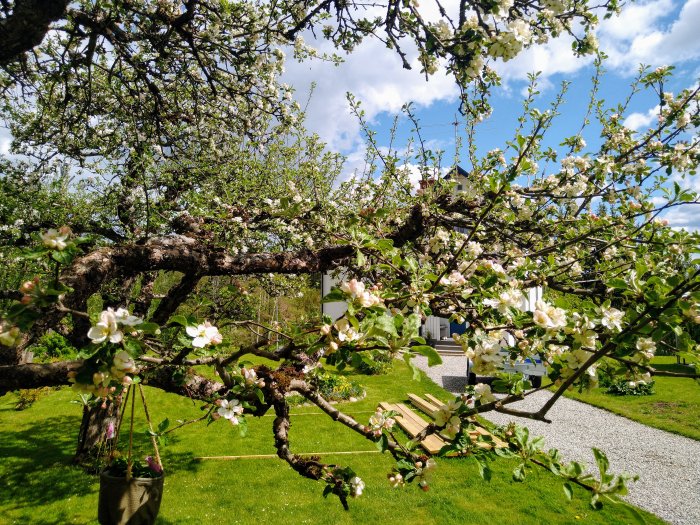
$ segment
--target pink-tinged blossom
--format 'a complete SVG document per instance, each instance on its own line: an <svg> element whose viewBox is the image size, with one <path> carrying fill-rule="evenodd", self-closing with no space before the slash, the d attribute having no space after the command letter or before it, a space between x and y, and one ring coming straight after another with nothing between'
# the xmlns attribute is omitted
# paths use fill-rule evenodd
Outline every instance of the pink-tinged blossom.
<svg viewBox="0 0 700 525"><path fill-rule="evenodd" d="M161 465L151 456L146 456L145 460L150 470L157 474L162 474L163 470Z"/></svg>
<svg viewBox="0 0 700 525"><path fill-rule="evenodd" d="M340 287L340 290L349 295L354 299L357 298L365 292L365 284L354 278L348 282L343 283Z"/></svg>

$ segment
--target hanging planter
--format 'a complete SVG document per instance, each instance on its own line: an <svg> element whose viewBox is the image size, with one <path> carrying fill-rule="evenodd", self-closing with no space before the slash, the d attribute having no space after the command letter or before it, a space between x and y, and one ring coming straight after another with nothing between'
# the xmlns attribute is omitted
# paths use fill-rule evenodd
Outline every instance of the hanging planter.
<svg viewBox="0 0 700 525"><path fill-rule="evenodd" d="M98 520L101 525L150 525L154 523L159 512L164 487L164 474L156 440L152 427L146 404L142 386L138 384L148 425L151 432L151 439L155 454L146 458L145 464L132 458L133 442L134 408L135 394L131 400L131 421L129 435L129 446L127 459L121 458L113 460L100 476L100 486L98 508ZM124 405L126 407L129 395L135 386L129 386Z"/></svg>

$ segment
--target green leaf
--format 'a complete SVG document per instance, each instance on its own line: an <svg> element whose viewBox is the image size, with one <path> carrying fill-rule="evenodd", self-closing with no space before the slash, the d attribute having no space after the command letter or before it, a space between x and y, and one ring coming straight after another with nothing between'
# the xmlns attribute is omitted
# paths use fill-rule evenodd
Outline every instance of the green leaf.
<svg viewBox="0 0 700 525"><path fill-rule="evenodd" d="M255 388L254 391L257 397L261 404L264 404L265 402L264 394L262 390L258 388Z"/></svg>
<svg viewBox="0 0 700 525"><path fill-rule="evenodd" d="M323 302L327 302L346 301L347 297L340 289L334 288L327 294L323 297Z"/></svg>
<svg viewBox="0 0 700 525"><path fill-rule="evenodd" d="M182 315L176 315L172 317L171 317L169 321L169 324L177 324L185 327L189 325L190 325L188 318Z"/></svg>
<svg viewBox="0 0 700 525"><path fill-rule="evenodd" d="M387 436L384 434L382 434L378 441L375 444L378 450L383 453L384 452L389 449L389 444Z"/></svg>
<svg viewBox="0 0 700 525"><path fill-rule="evenodd" d="M604 452L596 448L592 448L594 456L600 472L601 478L606 475L609 467L609 462Z"/></svg>
<svg viewBox="0 0 700 525"><path fill-rule="evenodd" d="M525 478L525 463L520 463L513 471L513 477L514 481L522 482Z"/></svg>
<svg viewBox="0 0 700 525"><path fill-rule="evenodd" d="M567 482L566 481L563 485L563 489L566 496L569 501L571 501L573 497L573 489L571 484Z"/></svg>
<svg viewBox="0 0 700 525"><path fill-rule="evenodd" d="M69 265L74 257L67 251L53 251L51 257L56 261L63 265Z"/></svg>
<svg viewBox="0 0 700 525"><path fill-rule="evenodd" d="M156 323L149 322L145 322L139 324L134 327L138 330L145 332L145 333L154 334L160 329L160 326Z"/></svg>
<svg viewBox="0 0 700 525"><path fill-rule="evenodd" d="M426 345L417 345L411 347L411 351L422 355L428 358L428 366L432 367L433 366L438 365L442 363L442 359L433 347Z"/></svg>
<svg viewBox="0 0 700 525"><path fill-rule="evenodd" d="M421 323L420 317L414 313L405 318L403 326L403 335L412 338L418 336Z"/></svg>
<svg viewBox="0 0 700 525"><path fill-rule="evenodd" d="M133 357L139 357L142 353L142 347L140 342L132 338L127 337L122 342L124 349Z"/></svg>
<svg viewBox="0 0 700 525"><path fill-rule="evenodd" d="M170 422L168 418L166 418L159 424L157 428L159 433L161 433L165 431L169 426Z"/></svg>
<svg viewBox="0 0 700 525"><path fill-rule="evenodd" d="M492 476L492 472L491 470L484 460L475 457L479 470L480 475L485 481L489 482Z"/></svg>
<svg viewBox="0 0 700 525"><path fill-rule="evenodd" d="M380 329L385 332L395 337L399 336L398 335L394 322L393 316L388 315L381 315L376 318L375 323L375 327Z"/></svg>

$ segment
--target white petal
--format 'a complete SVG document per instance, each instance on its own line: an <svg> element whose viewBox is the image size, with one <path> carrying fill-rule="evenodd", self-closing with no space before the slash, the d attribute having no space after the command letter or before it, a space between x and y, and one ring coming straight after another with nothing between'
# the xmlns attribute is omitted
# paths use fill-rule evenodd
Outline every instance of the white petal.
<svg viewBox="0 0 700 525"><path fill-rule="evenodd" d="M192 346L198 348L202 348L206 346L209 342L209 340L205 337L200 337L202 336L198 337L195 337L192 342Z"/></svg>
<svg viewBox="0 0 700 525"><path fill-rule="evenodd" d="M98 343L103 342L105 339L106 341L107 333L106 327L101 327L98 322L98 325L90 328L87 335L94 343Z"/></svg>
<svg viewBox="0 0 700 525"><path fill-rule="evenodd" d="M186 329L186 333L191 337L198 337L200 331L198 327L191 326L187 326Z"/></svg>

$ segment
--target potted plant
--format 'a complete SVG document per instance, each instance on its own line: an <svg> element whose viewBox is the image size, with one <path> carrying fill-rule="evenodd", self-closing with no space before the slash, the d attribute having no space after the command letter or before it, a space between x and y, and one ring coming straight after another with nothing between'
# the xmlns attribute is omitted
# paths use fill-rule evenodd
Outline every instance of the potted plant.
<svg viewBox="0 0 700 525"><path fill-rule="evenodd" d="M149 525L154 523L159 511L163 491L164 477L162 466L149 455L143 462L136 460L129 465L128 459L121 457L116 459L100 474L100 485L98 509L98 522L103 525Z"/></svg>
<svg viewBox="0 0 700 525"><path fill-rule="evenodd" d="M98 506L98 522L103 525L152 525L155 521L159 511L163 492L164 474L156 438L148 411L142 386L139 382L138 388L142 401L155 456L149 456L142 462L134 458L133 450L135 385L129 385L124 403L125 408L131 393L131 407L128 452L126 457L120 456L115 446L107 466L101 473ZM167 423L159 425L159 430L163 430ZM118 440L119 429L115 434Z"/></svg>

